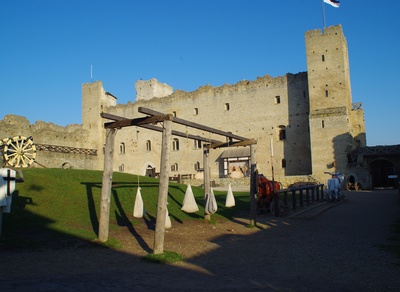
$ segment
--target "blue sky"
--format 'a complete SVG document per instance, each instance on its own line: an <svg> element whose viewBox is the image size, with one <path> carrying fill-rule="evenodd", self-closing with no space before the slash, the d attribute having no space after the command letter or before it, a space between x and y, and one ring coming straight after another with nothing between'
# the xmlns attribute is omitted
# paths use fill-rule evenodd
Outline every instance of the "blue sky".
<svg viewBox="0 0 400 292"><path fill-rule="evenodd" d="M119 105L135 99L134 83L141 78L145 80L156 78L178 90L193 91L206 84L217 86L236 83L243 79L252 80L268 74L274 77L306 71L306 63L304 33L308 30L323 28L321 0L201 0L142 1L130 0L20 0L2 0L0 4L0 89L0 120L9 113L24 116L32 123L41 120L63 126L81 123L81 84L91 82L91 64L93 69L92 79L102 81L105 89L117 97ZM341 24L348 43L351 75L353 102L362 102L365 113L368 146L400 144L399 118L400 108L398 83L400 66L400 1L390 0L379 2L370 0L358 1L342 0L340 9L324 4L326 26Z"/></svg>

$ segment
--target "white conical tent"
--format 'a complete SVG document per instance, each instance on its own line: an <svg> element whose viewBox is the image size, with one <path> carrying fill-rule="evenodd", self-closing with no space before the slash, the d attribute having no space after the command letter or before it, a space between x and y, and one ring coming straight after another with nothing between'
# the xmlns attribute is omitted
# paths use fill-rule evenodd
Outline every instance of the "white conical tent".
<svg viewBox="0 0 400 292"><path fill-rule="evenodd" d="M144 216L145 212L143 200L141 194L140 187L138 187L136 196L134 206L133 216L136 218L141 218Z"/></svg>
<svg viewBox="0 0 400 292"><path fill-rule="evenodd" d="M213 188L211 188L211 190L210 194L206 196L205 210L205 214L210 215L214 214L217 210L218 209L217 204L213 190Z"/></svg>
<svg viewBox="0 0 400 292"><path fill-rule="evenodd" d="M235 198L234 198L231 186L231 184L229 184L228 191L227 195L226 200L225 206L227 207L231 207L235 206Z"/></svg>
<svg viewBox="0 0 400 292"><path fill-rule="evenodd" d="M188 184L185 194L183 202L183 206L182 206L181 210L187 213L194 213L198 211L199 211L199 209L195 200L193 192L190 184Z"/></svg>

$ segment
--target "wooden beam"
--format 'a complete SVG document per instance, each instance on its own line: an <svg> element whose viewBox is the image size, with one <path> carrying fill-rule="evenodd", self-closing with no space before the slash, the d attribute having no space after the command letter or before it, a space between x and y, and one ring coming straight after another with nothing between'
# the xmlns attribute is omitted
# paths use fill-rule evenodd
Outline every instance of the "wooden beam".
<svg viewBox="0 0 400 292"><path fill-rule="evenodd" d="M172 130L172 135L190 139L194 140L198 140L209 143L223 143L217 140L211 139L210 139L197 135L193 135L178 131ZM162 132L164 128L153 125L145 124L143 125L139 125L140 127L155 131Z"/></svg>
<svg viewBox="0 0 400 292"><path fill-rule="evenodd" d="M132 119L128 119L120 120L114 122L106 123L104 124L105 128L119 128L131 126L138 126L148 124L155 124L172 118L172 115L157 115L159 116L144 117Z"/></svg>
<svg viewBox="0 0 400 292"><path fill-rule="evenodd" d="M116 121L127 120L128 118L123 117L112 114L102 112L101 114L100 112L100 116L103 118Z"/></svg>
<svg viewBox="0 0 400 292"><path fill-rule="evenodd" d="M247 138L232 134L233 133L223 131L213 128L199 124L182 119L175 117L174 117L172 122L176 123L190 127L216 134L227 137L242 141L244 140L248 140ZM152 110L147 108L141 107L139 107L138 110L141 113L151 115L162 115L163 113Z"/></svg>
<svg viewBox="0 0 400 292"><path fill-rule="evenodd" d="M235 142L231 141L229 143L207 138L197 135L193 135L173 130L172 135L210 143L209 148L216 149L216 148L246 146L258 143L255 139L249 139L226 132L222 131L188 121L174 117L172 117L173 121L179 124L220 135L233 139L240 140ZM160 132L163 132L162 128L150 124L161 122L167 116L171 116L147 108L139 107L138 110L141 113L150 115L153 117L141 117L143 118L130 119L119 116L113 114L103 113L100 114L102 118L113 120L117 122L104 123L106 128L119 128L129 126L137 126ZM150 118L157 117L154 121Z"/></svg>
<svg viewBox="0 0 400 292"><path fill-rule="evenodd" d="M210 146L210 148L215 149L217 148L230 147L247 146L257 144L257 141L254 139L249 139L242 141L230 142L226 142L212 143Z"/></svg>

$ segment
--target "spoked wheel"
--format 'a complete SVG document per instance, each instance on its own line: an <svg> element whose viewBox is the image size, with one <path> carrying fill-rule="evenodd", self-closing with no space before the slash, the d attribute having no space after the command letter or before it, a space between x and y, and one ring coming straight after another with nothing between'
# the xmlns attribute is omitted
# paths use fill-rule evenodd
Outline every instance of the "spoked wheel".
<svg viewBox="0 0 400 292"><path fill-rule="evenodd" d="M4 156L5 165L16 168L24 168L29 166L34 163L36 156L36 147L33 143L31 137L17 136L7 140L4 144L3 154Z"/></svg>

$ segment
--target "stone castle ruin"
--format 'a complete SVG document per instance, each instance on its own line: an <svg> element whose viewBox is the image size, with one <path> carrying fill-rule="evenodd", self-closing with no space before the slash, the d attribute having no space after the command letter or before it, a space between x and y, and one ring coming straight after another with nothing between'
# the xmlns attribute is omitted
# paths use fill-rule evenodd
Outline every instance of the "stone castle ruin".
<svg viewBox="0 0 400 292"><path fill-rule="evenodd" d="M175 91L168 85L153 79L147 81L139 80L136 84L136 101L117 105L117 98L105 90L100 81L82 85L82 125L57 126L51 123L39 122L32 124L24 117L8 115L0 122L0 137L11 137L17 135L32 136L38 150L35 166L74 168L103 170L103 150L105 139L104 119L99 116L102 112L132 119L142 117L137 108L143 107L252 139L257 141L256 151L257 167L260 173L270 177L273 164L276 178L286 186L297 181L312 181L325 183L328 177L325 172L350 173L365 186L371 185L368 170L362 163L349 164L349 155L358 148L367 146L363 109L352 102L347 42L342 31L342 27L338 25L320 30L313 30L305 32L307 71L278 77L264 76L252 81L241 81L235 84L216 87L206 85L192 92ZM142 175L156 175L159 170L161 153L161 134L139 127L134 126L120 129L116 136L114 160L114 170ZM234 180L238 184L248 184L250 150L246 146L210 150L211 178L216 184L225 185L224 181ZM204 142L173 136L171 156L171 175L189 180L193 184L202 185L203 153L202 149ZM198 130L195 134L210 140L215 136ZM173 130L188 132L183 125ZM274 153L271 157L271 145Z"/></svg>

